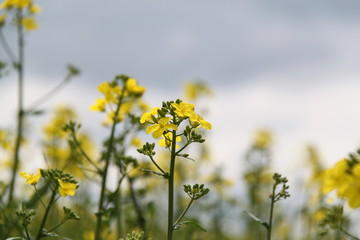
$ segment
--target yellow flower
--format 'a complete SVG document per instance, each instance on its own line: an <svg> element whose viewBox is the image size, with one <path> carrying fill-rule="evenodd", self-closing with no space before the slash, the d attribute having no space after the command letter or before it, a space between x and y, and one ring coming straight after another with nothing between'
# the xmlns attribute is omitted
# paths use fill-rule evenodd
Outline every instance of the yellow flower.
<svg viewBox="0 0 360 240"><path fill-rule="evenodd" d="M212 127L211 123L208 122L204 120L202 116L197 114L194 115L190 117L190 121L192 122L192 126L197 127L202 127L208 130L211 130L212 128Z"/></svg>
<svg viewBox="0 0 360 240"><path fill-rule="evenodd" d="M35 14L40 13L42 9L41 8L39 5L32 5L29 9L30 13Z"/></svg>
<svg viewBox="0 0 360 240"><path fill-rule="evenodd" d="M182 102L178 104L177 103L173 103L171 104L175 109L175 113L178 117L183 118L189 117L189 118L195 115L196 115L194 111L194 104L186 103Z"/></svg>
<svg viewBox="0 0 360 240"><path fill-rule="evenodd" d="M93 111L97 111L104 112L105 110L106 100L104 99L98 98L97 100L96 98L96 103L91 106L90 105L90 110Z"/></svg>
<svg viewBox="0 0 360 240"><path fill-rule="evenodd" d="M355 208L360 207L360 163L359 163L352 167L352 180L349 184L349 186L343 195L346 200L348 200L348 203L351 208Z"/></svg>
<svg viewBox="0 0 360 240"><path fill-rule="evenodd" d="M36 184L39 180L41 176L40 170L39 168L35 174L30 173L30 174L24 172L20 172L20 176L24 178L25 180L26 178L26 183L33 185L37 185Z"/></svg>
<svg viewBox="0 0 360 240"><path fill-rule="evenodd" d="M212 95L212 91L211 90L205 83L201 82L190 82L185 84L185 97L189 100L195 100L200 97L198 96L204 95L208 96Z"/></svg>
<svg viewBox="0 0 360 240"><path fill-rule="evenodd" d="M137 85L137 81L133 78L129 78L126 82L126 89L129 93L137 95L141 95L145 92L145 88L142 86Z"/></svg>
<svg viewBox="0 0 360 240"><path fill-rule="evenodd" d="M8 135L10 134L4 130L1 130L0 128L0 147L1 147L6 150L10 150L11 148L11 142Z"/></svg>
<svg viewBox="0 0 360 240"><path fill-rule="evenodd" d="M38 28L38 24L35 22L34 18L24 18L22 21L22 25L23 25L25 29L29 31L34 30Z"/></svg>
<svg viewBox="0 0 360 240"><path fill-rule="evenodd" d="M330 169L325 172L324 181L322 190L324 194L328 193L336 189L337 189L337 195L341 197L343 197L345 192L347 191L350 186L349 185L349 181L350 183L352 179L349 173L348 174L349 166L347 162L347 159L343 159L336 164L334 168Z"/></svg>
<svg viewBox="0 0 360 240"><path fill-rule="evenodd" d="M270 144L272 140L272 137L270 132L266 130L258 130L256 134L253 145L257 148L263 149L267 148Z"/></svg>
<svg viewBox="0 0 360 240"><path fill-rule="evenodd" d="M153 133L152 136L156 139L160 137L167 129L170 129L177 130L177 126L173 124L168 124L171 118L169 117L164 117L159 119L157 124L152 125L148 127L147 126L146 133L148 133L146 134Z"/></svg>
<svg viewBox="0 0 360 240"><path fill-rule="evenodd" d="M0 16L0 25L5 22L6 18L7 18L7 14L3 14L1 15Z"/></svg>
<svg viewBox="0 0 360 240"><path fill-rule="evenodd" d="M21 9L28 7L31 3L31 1L29 0L5 0L2 4L1 2L0 9L6 8L10 8L15 7Z"/></svg>
<svg viewBox="0 0 360 240"><path fill-rule="evenodd" d="M121 87L117 85L113 85L108 82L103 82L98 86L98 90L102 93L103 93L107 102L111 102L115 103L119 100L118 99L122 92Z"/></svg>
<svg viewBox="0 0 360 240"><path fill-rule="evenodd" d="M16 6L21 9L25 8L29 6L30 6L31 2L31 0L16 0L15 3Z"/></svg>
<svg viewBox="0 0 360 240"><path fill-rule="evenodd" d="M159 140L158 143L160 146L168 148L171 147L172 140L173 136L172 132L169 132L163 135L163 139ZM176 142L181 142L181 140L182 140L180 136L177 136L176 138ZM179 145L176 145L176 149L179 148Z"/></svg>
<svg viewBox="0 0 360 240"><path fill-rule="evenodd" d="M156 107L154 108L149 112L144 113L140 119L140 123L142 123L142 124L146 122L150 123L154 123L153 117L154 119L156 114L157 116L158 112L158 109L160 109L160 107Z"/></svg>
<svg viewBox="0 0 360 240"><path fill-rule="evenodd" d="M143 146L142 140L141 139L137 137L133 137L131 140L130 145L134 146L139 148Z"/></svg>
<svg viewBox="0 0 360 240"><path fill-rule="evenodd" d="M59 185L59 194L63 197L67 196L68 195L73 196L75 195L75 191L77 187L77 185L73 183L68 182L64 182L60 179L58 179Z"/></svg>

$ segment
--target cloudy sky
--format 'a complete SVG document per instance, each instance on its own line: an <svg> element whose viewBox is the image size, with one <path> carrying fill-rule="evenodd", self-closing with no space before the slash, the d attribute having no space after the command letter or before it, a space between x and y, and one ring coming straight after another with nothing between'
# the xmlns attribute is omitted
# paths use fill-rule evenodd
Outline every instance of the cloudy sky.
<svg viewBox="0 0 360 240"><path fill-rule="evenodd" d="M360 2L356 0L337 1L333 0L304 0L280 1L256 0L242 1L238 0L220 1L209 0L189 1L142 0L134 1L107 0L103 1L87 0L66 0L46 1L37 1L44 11L37 18L40 24L39 30L27 34L26 47L26 101L30 102L60 81L65 72L65 64L71 62L82 70L82 75L69 84L62 92L43 106L49 108L58 103L72 104L81 115L85 128L96 135L104 129L96 130L101 119L98 113L89 113L88 108L98 96L96 86L103 81L111 80L115 74L124 73L133 76L147 88L146 99L155 106L164 100L172 100L181 96L183 81L201 78L214 89L215 97L208 101L209 119L214 126L209 141L213 148L213 156L220 163L225 163L234 178L239 170L239 160L250 143L255 130L259 128L267 128L275 134L274 157L276 170L290 174L300 166L306 144L316 144L327 164L332 164L360 145L360 111L358 105L360 101ZM10 127L14 114L16 84L15 75L12 74L0 80L0 125ZM14 29L5 29L9 42L14 41ZM4 51L0 47L0 59L7 60Z"/></svg>

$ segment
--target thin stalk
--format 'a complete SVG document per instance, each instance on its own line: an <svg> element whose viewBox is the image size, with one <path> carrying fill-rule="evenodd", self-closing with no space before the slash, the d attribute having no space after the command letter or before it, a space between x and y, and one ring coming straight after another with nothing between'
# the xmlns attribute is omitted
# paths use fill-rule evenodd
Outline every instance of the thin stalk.
<svg viewBox="0 0 360 240"><path fill-rule="evenodd" d="M49 99L53 96L60 90L64 87L66 83L68 83L71 79L73 75L70 72L62 81L49 91L39 98L28 107L26 113L29 114L30 114L36 111L38 107Z"/></svg>
<svg viewBox="0 0 360 240"><path fill-rule="evenodd" d="M346 236L352 240L360 240L360 239L347 232L346 230L341 227L340 226L340 231Z"/></svg>
<svg viewBox="0 0 360 240"><path fill-rule="evenodd" d="M12 61L13 65L16 65L17 62L16 57L9 44L5 37L1 28L0 29L0 42L1 42L6 53L11 61Z"/></svg>
<svg viewBox="0 0 360 240"><path fill-rule="evenodd" d="M168 225L167 236L167 240L172 240L173 238L173 225L174 205L174 176L176 152L175 153L176 145L176 132L174 129L172 132L171 157L170 166L170 170L168 182Z"/></svg>
<svg viewBox="0 0 360 240"><path fill-rule="evenodd" d="M100 240L101 238L102 217L103 211L103 207L105 196L106 183L107 179L107 175L111 157L112 155L114 139L116 126L117 123L114 118L114 122L112 126L109 140L107 148L107 152L105 161L105 165L101 175L102 175L102 182L101 189L100 198L98 206L97 220L95 234L95 240ZM123 95L125 89L124 89L121 94L119 98L119 102L116 109L114 116L115 119L118 114L122 103Z"/></svg>
<svg viewBox="0 0 360 240"><path fill-rule="evenodd" d="M42 237L42 235L43 229L47 220L48 215L50 211L51 206L54 201L56 194L57 193L55 189L54 189L50 199L44 215L42 219L42 221L40 225L36 239L36 240L40 240Z"/></svg>
<svg viewBox="0 0 360 240"><path fill-rule="evenodd" d="M24 226L27 240L31 240L28 230L27 226Z"/></svg>
<svg viewBox="0 0 360 240"><path fill-rule="evenodd" d="M77 138L75 134L76 133L71 133L73 140L77 147L81 153L90 164L96 169L97 173L101 174L101 170L99 168L95 163L87 154L83 149L80 144L80 143Z"/></svg>
<svg viewBox="0 0 360 240"><path fill-rule="evenodd" d="M185 215L190 208L194 200L194 198L191 198L190 202L189 203L182 213L178 218L173 225L174 228L181 220Z"/></svg>
<svg viewBox="0 0 360 240"><path fill-rule="evenodd" d="M48 231L48 232L52 232L56 229L62 225L66 222L66 220L62 220L61 222L49 230Z"/></svg>
<svg viewBox="0 0 360 240"><path fill-rule="evenodd" d="M21 25L22 19L22 14L21 10L17 10L17 23L18 45L18 55L19 59L16 67L18 74L18 103L17 126L17 131L16 135L15 144L13 164L11 179L9 191L9 196L8 203L10 204L13 198L14 189L20 160L19 157L20 150L23 133L24 109L23 97L24 91L24 74L23 70L24 58L24 38L23 34L24 32L22 24Z"/></svg>
<svg viewBox="0 0 360 240"><path fill-rule="evenodd" d="M153 158L152 155L149 155L150 160L152 161L154 165L159 169L157 170L160 170L162 174L165 174L165 172L156 162Z"/></svg>
<svg viewBox="0 0 360 240"><path fill-rule="evenodd" d="M273 219L273 212L275 201L275 196L276 198L275 194L276 184L274 184L271 198L271 202L270 213L268 224L269 224L267 230L267 238L265 239L270 240L271 240L272 223Z"/></svg>

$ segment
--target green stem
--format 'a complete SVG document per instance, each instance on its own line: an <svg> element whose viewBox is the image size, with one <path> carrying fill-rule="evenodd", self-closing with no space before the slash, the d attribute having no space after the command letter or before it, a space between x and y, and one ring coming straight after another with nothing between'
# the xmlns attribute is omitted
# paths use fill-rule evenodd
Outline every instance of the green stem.
<svg viewBox="0 0 360 240"><path fill-rule="evenodd" d="M152 156L153 155L148 155L150 159L153 163L158 169L159 170L160 170L162 174L165 174L165 172L155 161Z"/></svg>
<svg viewBox="0 0 360 240"><path fill-rule="evenodd" d="M360 239L347 232L347 231L340 226L339 230L346 236L350 238L352 240L360 240Z"/></svg>
<svg viewBox="0 0 360 240"><path fill-rule="evenodd" d="M27 239L27 240L31 240L28 230L27 226L24 226Z"/></svg>
<svg viewBox="0 0 360 240"><path fill-rule="evenodd" d="M54 227L49 230L48 231L48 232L52 232L62 225L66 222L66 220L62 220L61 222Z"/></svg>
<svg viewBox="0 0 360 240"><path fill-rule="evenodd" d="M185 209L179 217L175 222L173 225L173 228L178 224L185 215L191 206L194 200L194 198L191 198L190 202L189 203Z"/></svg>
<svg viewBox="0 0 360 240"><path fill-rule="evenodd" d="M28 107L26 108L29 109L25 112L28 114L30 114L36 111L41 104L42 104L52 97L60 90L64 87L66 83L67 83L71 80L72 76L72 75L70 72L61 82L49 91L42 96L40 97Z"/></svg>
<svg viewBox="0 0 360 240"><path fill-rule="evenodd" d="M42 237L43 229L47 220L48 215L50 211L51 206L54 201L56 194L57 193L55 189L53 191L47 207L44 215L42 219L42 221L40 225L36 239L36 240L40 240Z"/></svg>
<svg viewBox="0 0 360 240"><path fill-rule="evenodd" d="M114 121L112 126L109 140L106 153L105 164L103 171L101 171L102 179L100 198L98 206L97 219L95 234L95 240L100 240L101 238L102 218L104 201L105 197L105 191L106 187L107 175L111 157L112 156L114 140L115 135L115 131L117 123L116 117L117 117L122 103L123 95L126 89L124 89L121 94L119 98L119 100L114 116L115 116L113 120Z"/></svg>
<svg viewBox="0 0 360 240"><path fill-rule="evenodd" d="M10 60L11 62L12 60L13 65L16 65L17 59L16 61L16 57L10 46L3 33L2 28L0 28L0 41L2 44L4 49Z"/></svg>
<svg viewBox="0 0 360 240"><path fill-rule="evenodd" d="M16 67L18 74L18 103L17 126L17 130L15 142L14 155L14 159L11 178L8 203L12 201L13 197L15 184L20 160L19 155L21 144L23 132L24 109L23 108L23 93L24 89L23 85L24 79L23 73L24 53L24 44L23 27L21 23L22 21L22 15L21 10L17 10L17 22L18 44L18 50L19 60Z"/></svg>
<svg viewBox="0 0 360 240"><path fill-rule="evenodd" d="M272 192L271 201L270 214L268 224L269 224L267 230L267 238L265 239L270 240L271 240L272 225L273 217L273 212L275 201L275 199L276 195L275 197L276 184L274 184Z"/></svg>
<svg viewBox="0 0 360 240"><path fill-rule="evenodd" d="M72 132L71 135L73 139L74 142L81 153L90 164L96 169L97 173L101 174L101 171L95 163L87 154L83 149L74 132Z"/></svg>
<svg viewBox="0 0 360 240"><path fill-rule="evenodd" d="M168 182L168 225L167 236L167 240L172 240L173 238L173 225L174 205L174 179L175 165L176 151L175 153L176 145L176 132L174 129L172 132L172 140L171 153L170 170Z"/></svg>

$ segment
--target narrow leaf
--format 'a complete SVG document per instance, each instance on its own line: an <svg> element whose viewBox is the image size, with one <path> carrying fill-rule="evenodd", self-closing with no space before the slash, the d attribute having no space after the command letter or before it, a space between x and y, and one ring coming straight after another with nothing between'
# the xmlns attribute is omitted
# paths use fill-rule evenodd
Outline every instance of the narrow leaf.
<svg viewBox="0 0 360 240"><path fill-rule="evenodd" d="M259 223L265 227L267 230L269 227L268 223L262 220L251 213L246 211L242 211L255 221Z"/></svg>
<svg viewBox="0 0 360 240"><path fill-rule="evenodd" d="M191 225L196 227L205 232L207 232L207 230L202 227L198 224L192 221L183 221L185 222L180 222L179 225L186 224L187 225Z"/></svg>

